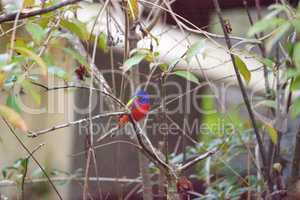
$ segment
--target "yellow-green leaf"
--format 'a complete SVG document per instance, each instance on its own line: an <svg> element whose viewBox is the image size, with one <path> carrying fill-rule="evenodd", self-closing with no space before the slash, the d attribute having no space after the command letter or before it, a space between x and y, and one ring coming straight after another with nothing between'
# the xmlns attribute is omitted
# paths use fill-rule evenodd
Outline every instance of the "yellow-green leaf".
<svg viewBox="0 0 300 200"><path fill-rule="evenodd" d="M271 140L273 144L277 144L278 140L278 133L276 129L273 129L275 128L271 125L266 123L265 126Z"/></svg>
<svg viewBox="0 0 300 200"><path fill-rule="evenodd" d="M5 73L0 71L0 88L2 88L5 80Z"/></svg>
<svg viewBox="0 0 300 200"><path fill-rule="evenodd" d="M293 60L297 68L300 69L300 42L298 42L294 45L293 52Z"/></svg>
<svg viewBox="0 0 300 200"><path fill-rule="evenodd" d="M24 0L23 3L23 8L30 8L34 6L35 2L35 0Z"/></svg>
<svg viewBox="0 0 300 200"><path fill-rule="evenodd" d="M0 115L3 117L10 123L15 127L20 129L25 132L27 132L28 129L26 124L24 120L22 118L17 112L10 108L6 106L2 105L0 105Z"/></svg>
<svg viewBox="0 0 300 200"><path fill-rule="evenodd" d="M198 84L199 82L198 78L192 73L188 71L175 71L175 73L176 75L184 78L190 81Z"/></svg>
<svg viewBox="0 0 300 200"><path fill-rule="evenodd" d="M129 16L131 20L136 20L138 18L139 14L138 1L136 0L128 0Z"/></svg>
<svg viewBox="0 0 300 200"><path fill-rule="evenodd" d="M107 35L105 33L101 32L99 36L98 43L99 48L104 52L106 52L104 53L108 52L107 39Z"/></svg>
<svg viewBox="0 0 300 200"><path fill-rule="evenodd" d="M250 83L251 77L251 73L248 69L245 63L244 62L239 56L235 55L234 54L235 62L235 63L239 71L248 85L249 81Z"/></svg>
<svg viewBox="0 0 300 200"><path fill-rule="evenodd" d="M41 70L43 75L47 75L48 70L47 67L46 63L43 60L43 59L34 52L24 47L15 47L15 50L21 54L25 56L28 56L29 57L37 63L41 68Z"/></svg>

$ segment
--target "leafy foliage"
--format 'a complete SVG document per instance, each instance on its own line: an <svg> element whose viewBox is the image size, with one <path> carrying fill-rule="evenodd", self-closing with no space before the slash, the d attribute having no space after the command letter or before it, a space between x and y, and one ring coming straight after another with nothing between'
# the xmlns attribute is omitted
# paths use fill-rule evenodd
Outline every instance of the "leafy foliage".
<svg viewBox="0 0 300 200"><path fill-rule="evenodd" d="M163 78L169 76L177 76L193 83L193 86L201 87L199 75L205 73L200 65L199 73L189 69L199 54L204 60L203 53L206 43L206 39L200 39L181 51L182 56L165 61L165 55L161 55L159 41L159 35L152 31L151 27L145 25L143 19L148 10L140 9L145 4L135 0L128 0L123 3L120 11L124 11L121 16L125 16L126 23L124 27L114 22L115 18L110 15L109 4L103 5L96 15L85 21L78 18L78 12L83 4L66 6L49 13L45 13L25 19L23 23L17 23L16 31L8 42L3 47L8 52L0 52L0 89L1 95L0 116L6 120L14 127L28 133L28 126L23 118L21 99L24 95L29 96L35 107L41 107L45 92L40 92L61 89L52 85L48 87L48 81L52 79L64 88L71 86L86 89L92 84L94 90L113 98L116 94L110 95L102 91L102 86L97 83L102 83L106 77L100 77L102 66L97 66L100 70L100 75L92 76L95 56L92 52L92 43L97 42L98 48L104 54L110 57L112 66L117 65L121 70L116 67L123 75L127 73L135 76L132 70L143 62L150 74L149 79L162 82L168 80ZM245 199L244 195L250 193L258 193L256 188L261 188L261 193L265 193L267 178L262 176L256 176L257 171L256 160L252 158L256 143L250 120L244 116L244 103L228 108L223 108L208 91L199 103L203 113L195 119L207 127L201 127L198 133L197 140L191 139L196 145L185 147L186 152L174 152L169 155L165 155L175 167L182 166L183 159L190 160L213 148L218 148L217 156L212 156L198 164L196 173L191 176L207 182L205 193L195 199ZM300 44L299 40L300 24L300 7L296 9L282 1L282 3L271 5L266 15L249 29L247 37L255 37L255 43L245 38L233 45L240 48L234 57L235 63L244 81L248 84L255 78L250 65L246 60L244 52L262 64L264 79L273 77L271 86L264 85L268 94L254 96L254 101L274 115L280 114L279 119L289 114L294 118L298 117L300 113L300 98L296 95L300 89ZM19 187L24 180L27 169L31 172L28 178L46 178L40 169L29 170L30 156L29 157L16 160L11 166L3 167L2 172L3 180L13 180ZM277 128L276 124L258 122L259 134L275 146L279 145L284 135ZM52 6L62 2L57 0L47 1L24 0L20 14ZM84 176L76 172L72 173L56 169L49 173L52 178L62 178L57 184L67 184L72 178ZM125 59L119 63L114 62L113 48L115 40L128 44L128 52L124 52ZM243 43L259 46L260 53L241 47ZM15 4L4 8L6 13L20 11ZM157 164L151 163L148 170L153 173L160 173ZM11 30L1 24L1 35L10 34ZM84 55L78 50L77 41L81 42L83 49L88 55ZM210 41L219 35L204 34ZM149 19L155 18L155 10L151 10ZM124 90L123 85L112 91ZM104 19L107 23L105 28L101 24ZM139 44L140 38L147 45ZM227 51L237 52L236 47ZM71 59L75 61L71 65L67 62ZM117 29L117 36L113 35L114 29ZM218 40L214 40L218 45L223 46ZM296 97L288 100L285 96ZM189 91L182 91L182 93L191 92L194 88ZM66 62L58 63L60 59ZM130 99L128 105L135 99ZM277 185L271 188L279 189ZM102 9L106 9L103 16ZM184 133L180 140L186 136Z"/></svg>

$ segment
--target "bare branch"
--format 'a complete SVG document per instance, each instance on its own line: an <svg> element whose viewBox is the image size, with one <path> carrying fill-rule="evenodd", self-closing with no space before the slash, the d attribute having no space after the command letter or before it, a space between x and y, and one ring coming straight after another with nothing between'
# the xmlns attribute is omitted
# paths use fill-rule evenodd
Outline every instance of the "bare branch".
<svg viewBox="0 0 300 200"><path fill-rule="evenodd" d="M60 8L64 7L68 5L74 4L79 2L83 0L66 0L68 1L64 1L53 6L47 7L49 8L44 8L36 10L34 10L30 12L21 12L19 16L19 19L23 19L31 17L48 13L56 10ZM3 15L0 16L0 24L4 22L14 21L16 17L18 14L18 12L16 12L12 13Z"/></svg>
<svg viewBox="0 0 300 200"><path fill-rule="evenodd" d="M89 179L87 180L95 182L97 181L106 182L126 183L140 183L141 181L140 179L136 178L137 179L124 178L120 178L102 177L89 177ZM57 177L51 178L52 183L53 182L72 181L84 181L85 177L74 177L70 176L72 177ZM6 187L17 186L17 183L11 180L3 180L1 181L0 182L0 187ZM31 184L47 182L48 181L46 178L34 179L29 179L29 178L25 180L25 184Z"/></svg>
<svg viewBox="0 0 300 200"><path fill-rule="evenodd" d="M206 153L203 154L198 156L185 164L177 169L180 171L182 171L186 170L191 167L198 163L198 162L203 160L216 153L218 149L219 148L215 148L211 150L206 152Z"/></svg>
<svg viewBox="0 0 300 200"><path fill-rule="evenodd" d="M40 135L44 134L60 129L75 125L85 122L89 121L89 117L87 117L74 121L72 121L65 123L53 126L53 127L46 129L38 131L28 131L29 134L26 136L31 137L36 137ZM125 111L120 111L116 112L112 112L99 114L95 116L92 117L92 121L93 120L106 117L115 116L117 116L128 113Z"/></svg>

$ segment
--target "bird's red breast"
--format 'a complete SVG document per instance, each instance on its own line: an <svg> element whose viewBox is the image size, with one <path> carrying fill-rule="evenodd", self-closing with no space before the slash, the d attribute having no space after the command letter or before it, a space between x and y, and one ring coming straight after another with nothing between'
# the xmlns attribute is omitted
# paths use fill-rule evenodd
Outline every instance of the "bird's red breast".
<svg viewBox="0 0 300 200"><path fill-rule="evenodd" d="M150 104L148 103L141 103L137 101L135 101L133 105L130 109L131 109L131 113L132 117L135 121L140 121L142 119L146 116L150 109ZM119 118L119 125L120 127L123 126L129 122L129 116L127 115L121 115Z"/></svg>

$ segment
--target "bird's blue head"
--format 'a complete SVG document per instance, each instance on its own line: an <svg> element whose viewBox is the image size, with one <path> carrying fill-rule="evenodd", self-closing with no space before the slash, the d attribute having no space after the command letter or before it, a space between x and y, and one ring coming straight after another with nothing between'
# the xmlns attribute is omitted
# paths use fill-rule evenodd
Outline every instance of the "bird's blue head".
<svg viewBox="0 0 300 200"><path fill-rule="evenodd" d="M147 92L143 90L139 90L136 94L136 95L138 98L139 103L144 104L149 104L150 102L150 98L148 92Z"/></svg>

